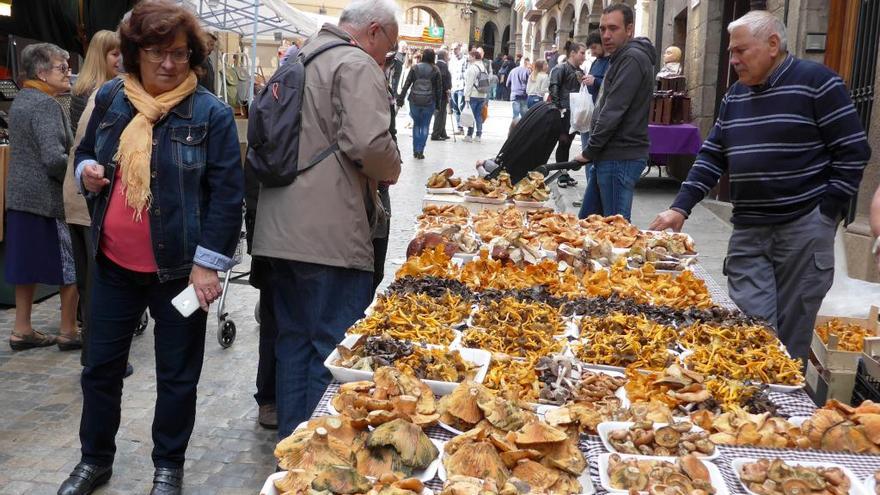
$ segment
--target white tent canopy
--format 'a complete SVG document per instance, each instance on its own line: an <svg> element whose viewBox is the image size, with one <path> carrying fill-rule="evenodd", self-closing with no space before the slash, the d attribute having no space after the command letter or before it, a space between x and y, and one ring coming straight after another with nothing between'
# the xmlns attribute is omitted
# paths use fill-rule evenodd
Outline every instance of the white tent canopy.
<svg viewBox="0 0 880 495"><path fill-rule="evenodd" d="M317 32L320 26L316 19L292 7L283 0L177 0L196 14L200 21L207 27L215 30L233 32L245 37L252 36L251 60L256 60L256 48L258 35L273 35L280 32L284 35L294 35L307 38ZM253 100L253 85L256 67L252 64L249 82L249 101Z"/></svg>

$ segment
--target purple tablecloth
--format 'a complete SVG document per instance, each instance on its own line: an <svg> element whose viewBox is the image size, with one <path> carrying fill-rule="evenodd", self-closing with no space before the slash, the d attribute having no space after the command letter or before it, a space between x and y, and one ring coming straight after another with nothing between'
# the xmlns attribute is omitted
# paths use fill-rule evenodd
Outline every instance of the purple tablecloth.
<svg viewBox="0 0 880 495"><path fill-rule="evenodd" d="M659 125L649 124L648 132L650 143L650 154L666 155L671 154L680 154L695 155L699 152L702 142L699 128L691 124L667 125Z"/></svg>

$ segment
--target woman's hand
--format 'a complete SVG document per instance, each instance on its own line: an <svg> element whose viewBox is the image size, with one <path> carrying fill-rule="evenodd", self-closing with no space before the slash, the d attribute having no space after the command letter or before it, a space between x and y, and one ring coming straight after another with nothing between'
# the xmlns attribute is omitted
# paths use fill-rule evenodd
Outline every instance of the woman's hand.
<svg viewBox="0 0 880 495"><path fill-rule="evenodd" d="M105 176L105 166L98 164L91 164L85 166L81 175L84 188L88 191L94 193L98 193L106 186L111 182Z"/></svg>
<svg viewBox="0 0 880 495"><path fill-rule="evenodd" d="M217 271L194 264L191 273L189 280L194 287L197 296L202 309L207 312L211 303L220 297L222 293L222 288Z"/></svg>

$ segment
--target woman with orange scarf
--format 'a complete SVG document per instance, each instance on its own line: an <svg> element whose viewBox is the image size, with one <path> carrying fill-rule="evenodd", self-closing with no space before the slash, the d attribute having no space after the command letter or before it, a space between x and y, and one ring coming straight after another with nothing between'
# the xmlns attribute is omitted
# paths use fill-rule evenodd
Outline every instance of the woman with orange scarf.
<svg viewBox="0 0 880 495"><path fill-rule="evenodd" d="M83 404L80 431L82 459L57 492L61 495L86 495L110 479L121 412L122 382L133 334L140 316L147 307L154 321L157 397L152 429L154 470L152 495L181 494L185 454L195 421L197 388L203 361L208 306L222 294L217 272L231 269L241 227L244 185L237 133L231 109L198 84L194 70L205 60L204 34L192 13L168 0L139 2L119 29L125 74L104 84L95 96L95 107L75 156L75 178L86 194L92 214L91 229L95 261L86 357L82 376ZM170 301L192 284L202 309L183 317Z"/></svg>
<svg viewBox="0 0 880 495"><path fill-rule="evenodd" d="M55 97L70 89L70 71L67 61L69 53L52 44L40 43L27 46L22 53L22 68L27 78L10 109L10 156L6 195L6 221L5 276L8 283L15 285L16 319L9 341L10 347L16 351L57 344L61 350L79 349L81 345L76 324L77 288L70 236L65 220L62 189L69 150L73 140L68 117ZM32 328L31 313L36 284L61 285L61 327L59 336L45 334Z"/></svg>

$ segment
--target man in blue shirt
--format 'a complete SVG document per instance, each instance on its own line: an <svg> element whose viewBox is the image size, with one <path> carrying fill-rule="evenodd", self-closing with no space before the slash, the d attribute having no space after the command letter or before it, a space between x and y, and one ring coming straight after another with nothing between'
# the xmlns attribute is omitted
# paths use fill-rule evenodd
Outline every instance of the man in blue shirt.
<svg viewBox="0 0 880 495"><path fill-rule="evenodd" d="M773 15L764 11L753 11L728 25L730 60L739 78L723 98L716 122L670 209L659 214L649 228L679 230L695 205L716 185L723 173L729 173L734 226L724 264L730 296L745 313L767 319L793 358L808 359L812 333L820 303L832 285L834 268L834 237L849 201L856 192L871 151L862 125L842 79L823 65L793 57L787 52L786 27Z"/></svg>
<svg viewBox="0 0 880 495"><path fill-rule="evenodd" d="M530 72L528 68L529 58L522 58L519 66L510 71L507 77L506 85L509 91L510 96L509 98L512 103L513 115L514 122L521 118L526 109L527 97L526 88Z"/></svg>

